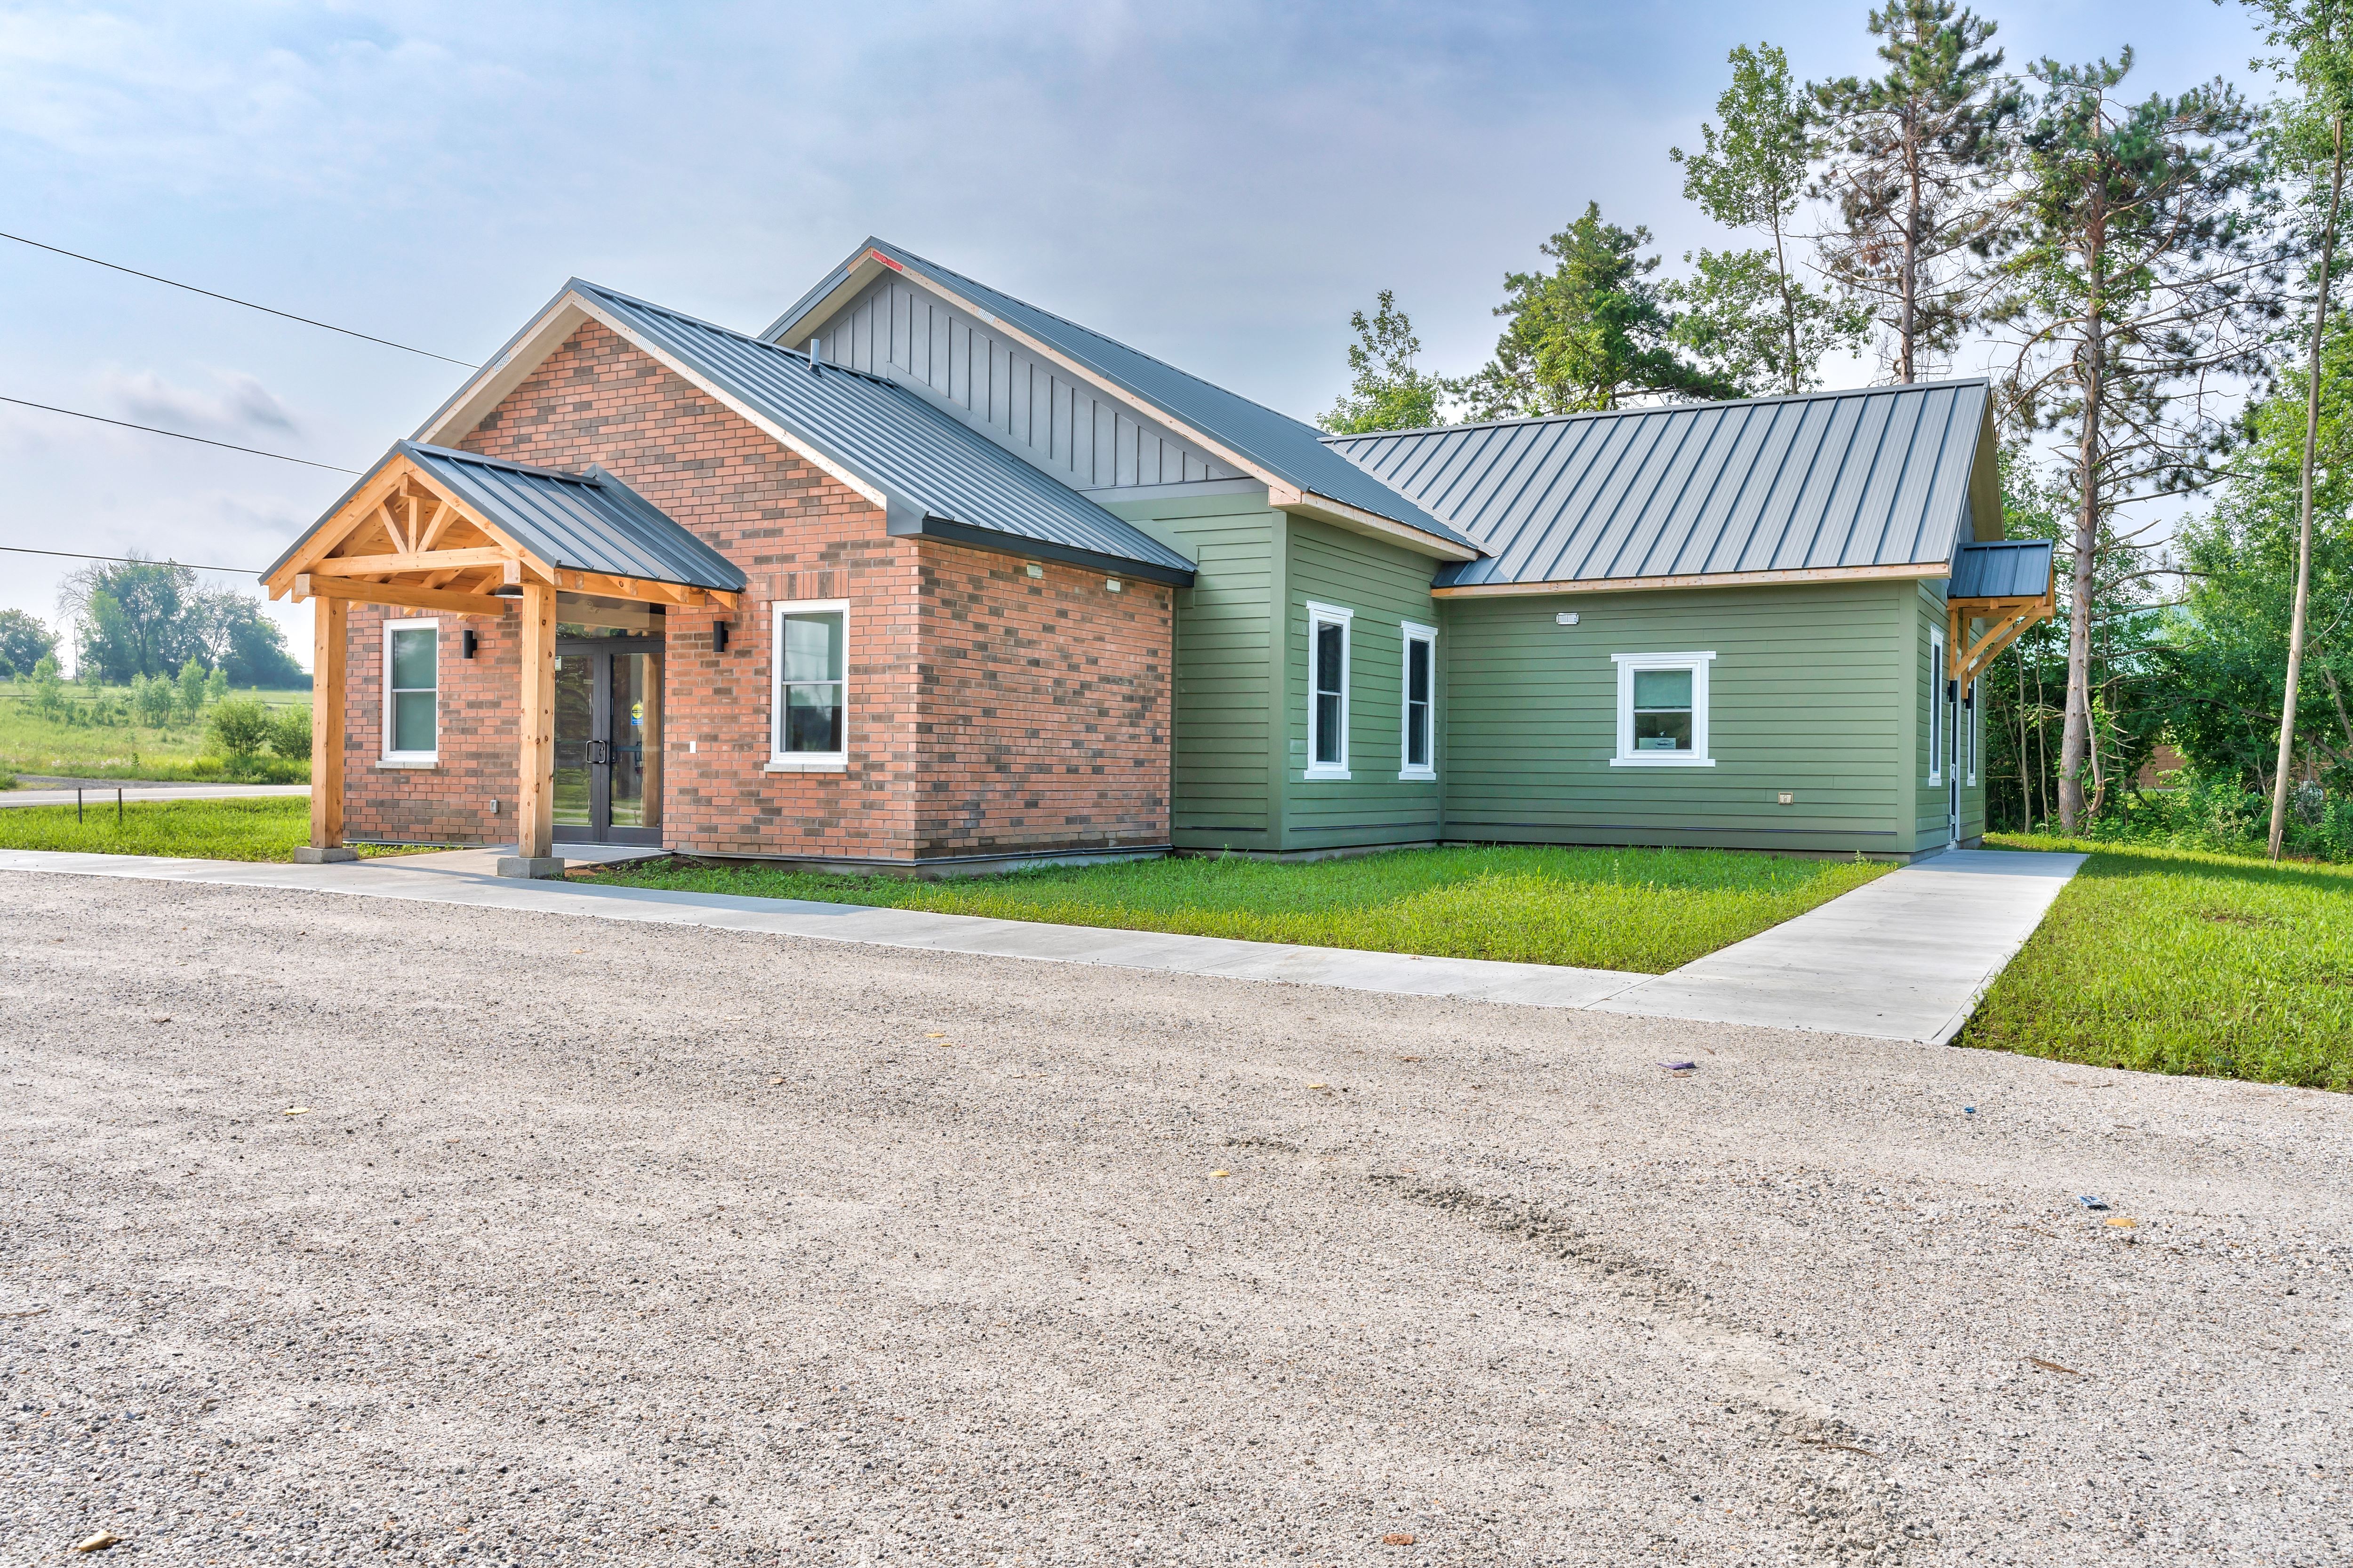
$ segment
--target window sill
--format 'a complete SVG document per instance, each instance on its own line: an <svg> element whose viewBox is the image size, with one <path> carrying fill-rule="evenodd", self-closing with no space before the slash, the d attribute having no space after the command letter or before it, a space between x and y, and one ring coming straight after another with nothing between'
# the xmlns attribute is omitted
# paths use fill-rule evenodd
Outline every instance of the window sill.
<svg viewBox="0 0 2353 1568"><path fill-rule="evenodd" d="M1303 771L1302 777L1306 782L1348 782L1352 777L1350 771L1345 767L1312 766Z"/></svg>
<svg viewBox="0 0 2353 1568"><path fill-rule="evenodd" d="M847 772L846 755L827 757L806 757L775 758L763 766L764 773L798 773Z"/></svg>
<svg viewBox="0 0 2353 1568"><path fill-rule="evenodd" d="M1404 769L1396 775L1400 782L1435 782L1437 774L1434 769Z"/></svg>
<svg viewBox="0 0 2353 1568"><path fill-rule="evenodd" d="M374 765L380 770L427 770L438 767L438 754L382 755Z"/></svg>
<svg viewBox="0 0 2353 1568"><path fill-rule="evenodd" d="M1610 759L1610 765L1616 767L1713 767L1716 765L1714 758L1662 753L1647 755L1616 756Z"/></svg>

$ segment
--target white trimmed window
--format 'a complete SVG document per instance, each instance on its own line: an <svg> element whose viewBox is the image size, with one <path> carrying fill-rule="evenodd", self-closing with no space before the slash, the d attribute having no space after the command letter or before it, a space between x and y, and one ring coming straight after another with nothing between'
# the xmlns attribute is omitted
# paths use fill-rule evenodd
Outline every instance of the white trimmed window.
<svg viewBox="0 0 2353 1568"><path fill-rule="evenodd" d="M397 765L430 765L438 763L438 622L432 619L407 619L385 622L385 679L383 762Z"/></svg>
<svg viewBox="0 0 2353 1568"><path fill-rule="evenodd" d="M1353 610L1311 603L1307 604L1309 656L1309 760L1303 774L1308 779L1348 780L1349 676Z"/></svg>
<svg viewBox="0 0 2353 1568"><path fill-rule="evenodd" d="M1436 776L1434 744L1435 645L1438 636L1435 628L1406 621L1401 624L1402 640L1400 780L1433 780Z"/></svg>
<svg viewBox="0 0 2353 1568"><path fill-rule="evenodd" d="M1942 630L1932 629L1930 635L1929 671L1931 689L1927 782L1932 784L1943 783L1945 757L1945 738L1949 721L1946 691L1946 639Z"/></svg>
<svg viewBox="0 0 2353 1568"><path fill-rule="evenodd" d="M1618 745L1612 766L1715 766L1709 742L1709 670L1715 652L1613 654L1618 674Z"/></svg>
<svg viewBox="0 0 2353 1568"><path fill-rule="evenodd" d="M846 769L848 600L780 602L774 605L772 653L772 754L768 771L839 771Z"/></svg>
<svg viewBox="0 0 2353 1568"><path fill-rule="evenodd" d="M1982 692L1971 691L1966 700L1963 723L1966 763L1966 785L1974 786L1978 784L1978 763L1979 745L1981 704L1976 701Z"/></svg>

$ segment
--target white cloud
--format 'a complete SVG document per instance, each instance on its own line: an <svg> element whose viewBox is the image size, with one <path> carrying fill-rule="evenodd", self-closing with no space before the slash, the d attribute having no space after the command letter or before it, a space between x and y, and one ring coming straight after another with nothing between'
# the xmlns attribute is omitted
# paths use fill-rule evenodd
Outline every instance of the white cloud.
<svg viewBox="0 0 2353 1568"><path fill-rule="evenodd" d="M271 430L293 433L297 427L290 409L257 378L246 373L214 372L214 385L210 390L177 385L152 370L129 373L111 371L100 376L101 391L109 405L129 419L189 434L220 437Z"/></svg>

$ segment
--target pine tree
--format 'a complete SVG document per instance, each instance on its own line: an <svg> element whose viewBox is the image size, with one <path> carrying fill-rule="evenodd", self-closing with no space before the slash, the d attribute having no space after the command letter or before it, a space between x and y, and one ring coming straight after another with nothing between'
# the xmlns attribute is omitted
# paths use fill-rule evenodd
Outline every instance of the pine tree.
<svg viewBox="0 0 2353 1568"><path fill-rule="evenodd" d="M2022 99L2001 77L2002 51L1986 49L1997 26L1946 0L1892 0L1867 18L1887 74L1873 79L1850 78L1812 85L1826 172L1816 192L1835 201L1843 226L1822 244L1822 265L1829 277L1872 309L1880 325L1892 333L1894 378L1906 384L1920 378L1926 357L1948 352L1978 317L1985 271L1981 259L2001 245L2004 216L1997 182Z"/></svg>
<svg viewBox="0 0 2353 1568"><path fill-rule="evenodd" d="M2210 480L2233 411L2220 400L2227 384L2262 369L2264 323L2277 316L2271 254L2262 243L2267 218L2257 114L2220 79L2176 98L2125 102L2116 90L2132 66L2129 48L2115 62L2072 68L2046 59L2032 69L2046 89L2022 138L2021 243L2000 274L2008 291L1996 314L2020 334L2007 393L2022 427L2061 432L2067 444L2072 543L2066 696L2058 784L2060 822L2072 832L2084 818L2084 776L2091 745L2094 602L2115 584L2155 574L2116 565L2117 552L2140 552L2150 527L2122 527L2119 509L2151 494L2189 489Z"/></svg>
<svg viewBox="0 0 2353 1568"><path fill-rule="evenodd" d="M1506 274L1506 300L1493 312L1508 321L1490 364L1448 387L1469 405L1473 418L1493 419L1616 408L1626 399L1648 396L1709 399L1739 396L1736 383L1689 363L1675 351L1676 317L1650 277L1660 259L1639 254L1651 241L1648 228L1625 229L1602 219L1597 204L1589 204L1584 214L1539 247L1556 264L1551 271Z"/></svg>

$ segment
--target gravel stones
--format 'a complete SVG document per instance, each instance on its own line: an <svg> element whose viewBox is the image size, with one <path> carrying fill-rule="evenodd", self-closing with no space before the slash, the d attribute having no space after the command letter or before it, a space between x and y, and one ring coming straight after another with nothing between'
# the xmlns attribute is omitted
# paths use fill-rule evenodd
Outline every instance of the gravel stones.
<svg viewBox="0 0 2353 1568"><path fill-rule="evenodd" d="M0 877L0 1561L157 1563L2323 1563L2348 1553L2349 1101L2315 1093L2109 1073L1954 1049L297 893L16 874ZM2073 1199L2103 1194L2138 1223L2109 1228Z"/></svg>

